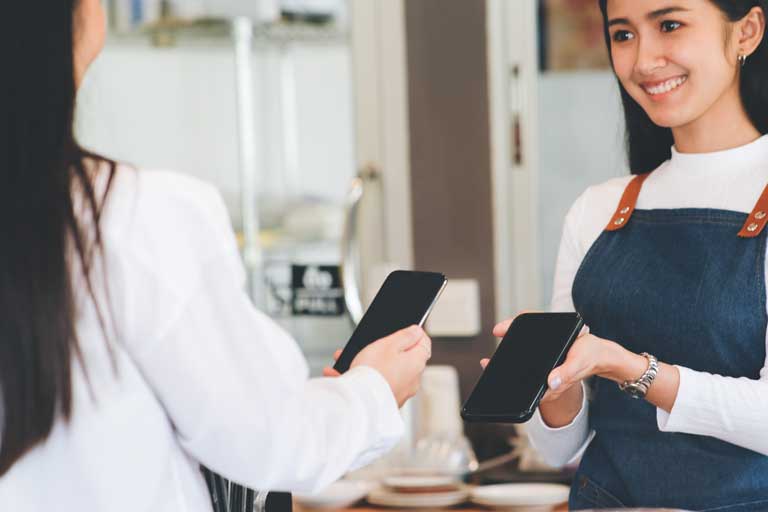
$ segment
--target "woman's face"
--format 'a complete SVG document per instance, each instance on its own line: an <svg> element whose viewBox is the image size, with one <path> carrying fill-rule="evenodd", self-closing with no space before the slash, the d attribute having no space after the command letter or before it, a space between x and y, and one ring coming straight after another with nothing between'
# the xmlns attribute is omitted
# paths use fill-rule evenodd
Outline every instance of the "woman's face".
<svg viewBox="0 0 768 512"><path fill-rule="evenodd" d="M688 125L714 109L739 107L738 57L742 52L743 34L710 0L608 0L607 8L612 57L615 72L626 90L658 126L673 128Z"/></svg>
<svg viewBox="0 0 768 512"><path fill-rule="evenodd" d="M100 0L76 0L76 7L74 19L74 59L76 84L79 86L88 68L100 53L104 46L106 35L106 17Z"/></svg>

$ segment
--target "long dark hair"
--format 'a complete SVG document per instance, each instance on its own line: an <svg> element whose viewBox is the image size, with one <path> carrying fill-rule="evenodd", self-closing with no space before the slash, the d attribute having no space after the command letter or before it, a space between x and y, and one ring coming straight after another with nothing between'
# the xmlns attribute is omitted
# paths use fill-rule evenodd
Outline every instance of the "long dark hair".
<svg viewBox="0 0 768 512"><path fill-rule="evenodd" d="M56 418L70 418L73 400L71 377L74 357L82 361L76 333L77 314L72 279L81 268L89 294L95 300L90 274L97 251L101 248L99 220L115 168L115 163L83 150L76 142L73 131L76 89L73 49L75 8L78 0L47 1L42 12L36 2L13 2L7 7L18 12L7 17L0 34L0 58L4 76L0 83L0 265L0 427L2 431L0 450L0 476L6 473L19 458L49 435ZM97 194L94 185L94 170L97 166L109 171L107 187ZM81 196L82 207L75 208L73 194ZM16 20L34 20L34 24L20 23Z"/></svg>
<svg viewBox="0 0 768 512"><path fill-rule="evenodd" d="M640 174L652 171L671 156L670 149L674 142L671 129L655 125L646 113L619 82L619 86L624 110L626 129L626 143L629 165L633 174ZM750 55L741 71L740 86L741 97L750 120L761 134L768 134L768 38L764 37L757 49ZM768 0L709 0L720 9L728 20L735 22L745 17L753 7L761 7L768 16ZM610 54L611 50L611 39L608 27L607 8L607 0L598 0L603 15L605 40Z"/></svg>

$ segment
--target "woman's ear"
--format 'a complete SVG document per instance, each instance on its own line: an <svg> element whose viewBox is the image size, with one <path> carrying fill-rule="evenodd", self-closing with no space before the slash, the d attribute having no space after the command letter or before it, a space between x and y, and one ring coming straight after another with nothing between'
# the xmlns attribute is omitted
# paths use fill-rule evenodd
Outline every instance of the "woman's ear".
<svg viewBox="0 0 768 512"><path fill-rule="evenodd" d="M755 51L762 41L765 33L766 24L765 13L761 7L753 7L747 15L736 23L734 34L736 38L735 42L739 55L749 56Z"/></svg>

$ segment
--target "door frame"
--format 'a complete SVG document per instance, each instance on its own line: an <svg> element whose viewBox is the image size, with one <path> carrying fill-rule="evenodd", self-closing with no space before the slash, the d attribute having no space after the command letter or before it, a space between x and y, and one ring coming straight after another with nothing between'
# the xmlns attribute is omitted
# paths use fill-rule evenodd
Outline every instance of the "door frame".
<svg viewBox="0 0 768 512"><path fill-rule="evenodd" d="M378 225L382 236L379 249L368 247L368 252L379 252L379 262L403 268L412 268L414 260L412 236L408 88L404 0L367 0L350 2L353 89L354 93L357 169L375 169L381 180L381 199L380 218L363 219L363 225L372 226ZM367 257L365 266L375 262L377 255Z"/></svg>
<svg viewBox="0 0 768 512"><path fill-rule="evenodd" d="M487 0L487 27L492 168L496 286L496 314L499 321L526 309L539 309L543 306L540 291L537 211L539 207L538 177L539 173L538 142L538 97L537 92L538 72L538 1L510 2L506 0ZM515 139L515 116L518 116L519 149ZM514 157L517 150L521 156L520 160Z"/></svg>

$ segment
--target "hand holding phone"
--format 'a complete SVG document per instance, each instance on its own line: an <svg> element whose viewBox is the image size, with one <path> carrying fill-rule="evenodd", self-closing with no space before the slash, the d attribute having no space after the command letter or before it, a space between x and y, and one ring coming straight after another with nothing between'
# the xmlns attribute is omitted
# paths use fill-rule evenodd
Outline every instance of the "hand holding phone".
<svg viewBox="0 0 768 512"><path fill-rule="evenodd" d="M583 321L577 313L526 313L517 317L512 323L460 413L465 420L485 422L520 423L530 419L547 389L547 378L550 372L562 362L583 327Z"/></svg>
<svg viewBox="0 0 768 512"><path fill-rule="evenodd" d="M388 276L337 360L334 369L340 373L347 371L356 355L367 346L400 330L415 325L422 326L448 281L443 274L429 272L395 271Z"/></svg>
<svg viewBox="0 0 768 512"><path fill-rule="evenodd" d="M414 396L420 388L422 374L431 355L431 340L421 328L414 325L375 342L363 349L353 360L352 367L359 366L366 366L377 370L389 385L398 407L402 407L406 401Z"/></svg>

